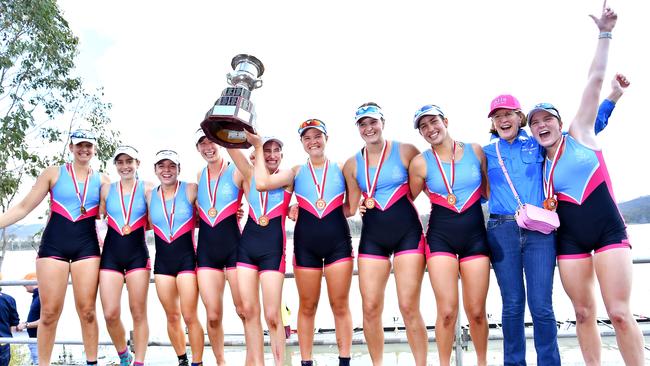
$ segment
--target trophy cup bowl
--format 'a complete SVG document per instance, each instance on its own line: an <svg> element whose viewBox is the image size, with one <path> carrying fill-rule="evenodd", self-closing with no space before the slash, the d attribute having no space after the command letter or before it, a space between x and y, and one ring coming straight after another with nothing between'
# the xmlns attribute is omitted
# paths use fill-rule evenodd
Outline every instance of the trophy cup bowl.
<svg viewBox="0 0 650 366"><path fill-rule="evenodd" d="M232 59L231 64L233 71L227 75L227 81L230 86L223 90L221 95L206 114L201 126L207 138L216 143L227 148L246 148L250 147L245 135L244 130L255 133L255 123L256 115L253 104L250 100L251 91L262 86L262 82L260 78L264 71L264 67L260 60L251 55L239 54Z"/></svg>

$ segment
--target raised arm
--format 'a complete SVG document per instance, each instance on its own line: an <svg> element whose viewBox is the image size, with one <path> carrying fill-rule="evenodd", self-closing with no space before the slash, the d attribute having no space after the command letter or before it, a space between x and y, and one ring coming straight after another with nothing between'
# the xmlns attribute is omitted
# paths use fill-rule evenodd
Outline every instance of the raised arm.
<svg viewBox="0 0 650 366"><path fill-rule="evenodd" d="M16 205L8 209L5 213L0 215L0 228L4 228L17 222L22 219L41 203L58 177L59 167L52 166L45 169L37 179L29 193Z"/></svg>
<svg viewBox="0 0 650 366"><path fill-rule="evenodd" d="M247 130L246 133L247 139L255 149L255 156L254 169L256 188L259 191L267 191L279 188L281 187L292 186L294 178L294 173L292 169L289 169L280 171L276 174L270 174L266 167L264 155L264 146L259 135L249 133Z"/></svg>
<svg viewBox="0 0 650 366"><path fill-rule="evenodd" d="M245 181L250 181L253 173L253 166L244 154L241 149L226 149L237 169Z"/></svg>
<svg viewBox="0 0 650 366"><path fill-rule="evenodd" d="M595 124L597 113L597 107L607 65L610 41L612 36L611 31L613 30L617 20L617 14L608 7L605 0L600 18L590 15L594 21L599 30L598 42L595 54L590 67L589 71L587 84L583 92L581 101L576 115L569 128L569 134L585 145L595 148L597 146L595 138Z"/></svg>
<svg viewBox="0 0 650 366"><path fill-rule="evenodd" d="M631 84L623 74L616 74L611 83L611 91L607 98L600 103L595 123L595 133L598 134L607 127L609 119L618 101L624 93L626 88Z"/></svg>

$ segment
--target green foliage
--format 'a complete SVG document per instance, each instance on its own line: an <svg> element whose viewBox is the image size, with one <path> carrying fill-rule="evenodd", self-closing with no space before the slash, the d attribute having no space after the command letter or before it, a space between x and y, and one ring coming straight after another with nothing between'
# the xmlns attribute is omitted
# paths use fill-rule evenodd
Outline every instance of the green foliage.
<svg viewBox="0 0 650 366"><path fill-rule="evenodd" d="M91 93L85 91L79 78L72 75L78 44L78 40L61 14L55 0L0 0L0 211L6 211L24 177L36 177L44 167L62 162L67 154L67 136L70 130L78 128L80 123L99 133L98 156L104 168L119 140L119 134L107 128L111 105L102 100L103 94L101 89ZM61 148L60 153L48 150L56 142Z"/></svg>

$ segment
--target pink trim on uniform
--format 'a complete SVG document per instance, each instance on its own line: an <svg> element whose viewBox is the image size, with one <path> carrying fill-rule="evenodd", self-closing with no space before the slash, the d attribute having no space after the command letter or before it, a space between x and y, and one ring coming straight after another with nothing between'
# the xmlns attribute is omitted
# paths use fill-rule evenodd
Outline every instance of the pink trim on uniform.
<svg viewBox="0 0 650 366"><path fill-rule="evenodd" d="M126 271L125 276L130 274L134 272L146 270L146 271L150 271L151 269L149 262L147 265L149 267L145 267L135 268L128 271Z"/></svg>
<svg viewBox="0 0 650 366"><path fill-rule="evenodd" d="M177 273L177 276L183 274L189 274L196 275L196 269L194 270L187 270L181 271Z"/></svg>
<svg viewBox="0 0 650 366"><path fill-rule="evenodd" d="M346 262L351 261L355 258L352 256L348 257L342 258L333 262L329 264L324 265L325 268L336 264Z"/></svg>
<svg viewBox="0 0 650 366"><path fill-rule="evenodd" d="M408 182L406 182L399 187L390 195L388 200L384 207L382 207L378 202L377 206L383 211L387 210L389 208L396 202L404 196L408 194L410 192L410 188L409 187Z"/></svg>
<svg viewBox="0 0 650 366"><path fill-rule="evenodd" d="M595 251L595 253L600 253L608 250L615 249L623 248L626 249L631 249L631 245L630 245L629 241L625 240L620 243L607 245Z"/></svg>
<svg viewBox="0 0 650 366"><path fill-rule="evenodd" d="M75 221L72 217L71 215L65 207L54 199L52 199L51 202L50 208L52 212L55 212L63 216L67 219L73 222Z"/></svg>
<svg viewBox="0 0 650 366"><path fill-rule="evenodd" d="M259 271L259 274L260 276L265 273L271 272L275 272L285 274L285 273L282 263L281 265L280 270L265 270Z"/></svg>
<svg viewBox="0 0 650 366"><path fill-rule="evenodd" d="M424 234L422 234L420 240L418 244L418 248L416 249L411 249L398 252L394 253L394 257L395 257L406 254L419 254L424 255L425 253L425 247L428 248L428 245L426 245L426 240L424 236Z"/></svg>
<svg viewBox="0 0 650 366"><path fill-rule="evenodd" d="M228 271L236 270L236 266L232 267L226 267L225 270Z"/></svg>
<svg viewBox="0 0 650 366"><path fill-rule="evenodd" d="M38 257L35 259L49 259L62 260L66 261L68 260L62 257L54 256L45 256L43 257Z"/></svg>
<svg viewBox="0 0 650 366"><path fill-rule="evenodd" d="M368 254L359 254L358 259L366 259L385 260L389 260L389 257L382 256L378 255Z"/></svg>
<svg viewBox="0 0 650 366"><path fill-rule="evenodd" d="M124 275L124 273L114 269L102 268L100 268L100 272L104 271L107 272L112 272L117 273L121 275Z"/></svg>
<svg viewBox="0 0 650 366"><path fill-rule="evenodd" d="M247 268L249 269L256 270L256 271L260 269L257 266L250 264L242 262L237 262L236 266L239 267Z"/></svg>
<svg viewBox="0 0 650 366"><path fill-rule="evenodd" d="M77 261L89 259L93 259L95 258L99 259L101 257L97 255L98 256L87 256L74 259L71 261Z"/></svg>
<svg viewBox="0 0 650 366"><path fill-rule="evenodd" d="M209 270L221 272L225 272L221 269L210 267L197 267L197 272L200 271L205 270Z"/></svg>
<svg viewBox="0 0 650 366"><path fill-rule="evenodd" d="M462 258L458 261L461 263L469 261L476 259L485 258L489 257L488 256L483 254L478 254L480 255L475 255Z"/></svg>
<svg viewBox="0 0 650 366"><path fill-rule="evenodd" d="M591 253L584 253L580 254L560 255L557 256L558 261L559 260L574 260L587 258L591 257Z"/></svg>
<svg viewBox="0 0 650 366"><path fill-rule="evenodd" d="M294 265L293 267L295 271L297 269L302 270L311 270L322 271L322 268L314 267L306 267Z"/></svg>
<svg viewBox="0 0 650 366"><path fill-rule="evenodd" d="M426 259L428 259L435 256L443 256L450 257L456 259L457 259L457 255L454 254L449 252L443 252L440 251L436 252L429 252L429 257Z"/></svg>

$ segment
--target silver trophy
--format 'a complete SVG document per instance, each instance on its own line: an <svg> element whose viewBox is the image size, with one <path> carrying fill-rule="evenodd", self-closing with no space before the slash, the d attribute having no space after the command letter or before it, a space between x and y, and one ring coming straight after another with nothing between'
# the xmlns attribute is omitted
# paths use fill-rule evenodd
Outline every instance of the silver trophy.
<svg viewBox="0 0 650 366"><path fill-rule="evenodd" d="M262 86L262 82L259 78L264 72L264 67L260 60L251 55L239 54L233 58L231 64L233 71L227 74L227 83L232 86L225 89L212 108L207 112L201 126L207 138L216 143L227 148L250 148L243 129L255 134L255 122L256 116L253 104L250 100L251 91Z"/></svg>

